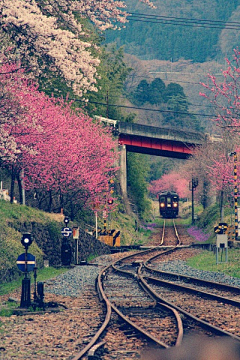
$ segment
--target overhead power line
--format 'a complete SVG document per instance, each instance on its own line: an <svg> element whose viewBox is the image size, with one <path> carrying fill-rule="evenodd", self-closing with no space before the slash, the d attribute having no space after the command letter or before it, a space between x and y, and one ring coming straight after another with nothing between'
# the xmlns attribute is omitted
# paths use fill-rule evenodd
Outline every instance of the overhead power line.
<svg viewBox="0 0 240 360"><path fill-rule="evenodd" d="M192 18L176 17L169 16L153 15L131 12L133 13L129 13L128 20L131 21L135 21L153 23L158 23L168 25L176 25L197 27L210 28L215 28L233 30L240 30L240 22L235 22L215 20L201 19Z"/></svg>
<svg viewBox="0 0 240 360"><path fill-rule="evenodd" d="M185 112L170 110L153 109L149 108L144 108L132 106L123 105L113 104L104 103L92 101L88 101L88 103L93 104L106 106L111 107L125 108L129 109L140 110L165 113L170 113L182 115L186 115L191 116L191 115L198 116L209 117L211 118L215 116L210 114L193 113ZM78 99L68 99L78 102L85 102L84 100Z"/></svg>

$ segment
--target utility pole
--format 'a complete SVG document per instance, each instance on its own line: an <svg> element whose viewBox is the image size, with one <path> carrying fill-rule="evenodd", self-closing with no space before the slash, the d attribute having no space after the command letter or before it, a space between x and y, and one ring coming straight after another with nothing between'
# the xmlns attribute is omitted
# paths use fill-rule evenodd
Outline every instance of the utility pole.
<svg viewBox="0 0 240 360"><path fill-rule="evenodd" d="M108 95L108 91L107 89L106 100L106 105L107 103L106 112L106 117L109 118L109 100Z"/></svg>
<svg viewBox="0 0 240 360"><path fill-rule="evenodd" d="M194 191L198 185L198 178L196 178L192 177L192 179L189 183L189 187L192 192L192 224L196 223L195 222L194 209Z"/></svg>

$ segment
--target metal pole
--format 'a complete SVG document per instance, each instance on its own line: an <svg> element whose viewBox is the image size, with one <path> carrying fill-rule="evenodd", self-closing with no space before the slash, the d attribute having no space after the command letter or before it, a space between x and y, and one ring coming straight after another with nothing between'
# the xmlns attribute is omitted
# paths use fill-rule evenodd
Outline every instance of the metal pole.
<svg viewBox="0 0 240 360"><path fill-rule="evenodd" d="M104 219L104 234L106 234L106 219Z"/></svg>
<svg viewBox="0 0 240 360"><path fill-rule="evenodd" d="M22 205L25 205L26 204L25 199L25 190L24 175L24 169L22 169L20 174L20 178L22 190Z"/></svg>
<svg viewBox="0 0 240 360"><path fill-rule="evenodd" d="M95 215L96 225L95 231L96 229L96 240L98 237L98 220L97 211L95 211Z"/></svg>
<svg viewBox="0 0 240 360"><path fill-rule="evenodd" d="M195 221L194 218L194 182L192 177L192 223L193 225Z"/></svg>
<svg viewBox="0 0 240 360"><path fill-rule="evenodd" d="M234 197L235 215L235 240L239 239L238 238L238 195L237 178L237 153L235 152L233 153L234 157Z"/></svg>
<svg viewBox="0 0 240 360"><path fill-rule="evenodd" d="M75 239L75 264L78 265L78 239Z"/></svg>
<svg viewBox="0 0 240 360"><path fill-rule="evenodd" d="M20 307L22 308L29 307L31 304L31 299L30 290L31 286L30 282L30 278L28 278L27 263L27 246L25 249L25 275L23 280L22 281L22 289Z"/></svg>

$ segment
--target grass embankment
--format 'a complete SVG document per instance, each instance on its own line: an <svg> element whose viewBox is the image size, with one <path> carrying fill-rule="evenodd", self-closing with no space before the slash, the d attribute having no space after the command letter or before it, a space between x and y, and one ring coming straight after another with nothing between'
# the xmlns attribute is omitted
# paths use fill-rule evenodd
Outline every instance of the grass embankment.
<svg viewBox="0 0 240 360"><path fill-rule="evenodd" d="M212 251L202 251L202 253L187 260L187 264L192 267L196 269L223 273L227 275L235 277L240 278L240 269L239 265L240 253L240 249L236 248L234 249L228 249L228 260L226 263L226 256L225 249L223 252L219 252L218 261L218 265L216 262L216 254Z"/></svg>
<svg viewBox="0 0 240 360"><path fill-rule="evenodd" d="M219 249L218 258L218 265L215 251L203 251L198 255L188 260L187 264L195 269L219 272L235 277L240 278L240 269L239 265L240 255L240 246L235 248L221 249ZM216 235L214 232L214 227L220 222L219 213L219 208L217 204L216 204L208 208L203 211L199 211L199 215L194 227L191 224L189 227L189 233L195 238L196 242L205 243L216 245ZM226 207L225 212L225 217L224 222L231 226L232 220L232 209Z"/></svg>
<svg viewBox="0 0 240 360"><path fill-rule="evenodd" d="M1 238L0 247L0 270L5 266L16 267L16 259L23 250L21 243L21 234L15 230L10 225L14 222L25 223L32 221L42 223L48 223L54 221L63 221L62 216L55 214L49 214L26 206L22 206L18 204L12 204L0 200L0 234ZM121 230L121 245L142 244L146 244L152 233L153 224L161 225L164 221L159 217L156 202L153 202L153 209L145 226L136 223L134 217L120 212L112 215L112 218L108 220L108 228ZM216 253L209 251L204 251L199 255L188 260L188 264L197 269L222 272L232 276L240 277L239 259L240 257L240 249L228 249L228 262L216 264ZM218 210L216 205L200 213L199 219L196 221L195 228L200 229L200 233L205 240L204 242L215 244L216 238L213 230L218 221ZM37 270L37 281L42 281L56 276L60 273L68 269L57 269L50 267ZM5 284L1 284L0 291L0 295L8 293L21 286L22 277L15 281ZM191 227L191 213L187 213L185 217L181 219L177 219L177 223ZM42 252L33 241L31 248L31 252L36 256L42 257ZM219 255L219 261L225 261L225 253ZM196 207L196 214L198 210Z"/></svg>
<svg viewBox="0 0 240 360"><path fill-rule="evenodd" d="M60 274L65 272L69 270L68 268L60 267L62 268L60 268L48 267L37 270L37 281L42 282L55 277ZM0 291L0 296L7 294L9 294L13 291L22 286L22 280L25 276L23 275L18 279L7 283L1 284ZM32 285L34 281L33 276L33 272L30 273L31 279L31 280Z"/></svg>
<svg viewBox="0 0 240 360"><path fill-rule="evenodd" d="M16 261L19 255L25 251L21 243L22 234L15 228L21 228L22 224L26 229L32 223L44 225L51 227L52 231L60 233L61 226L59 222L63 222L64 216L60 214L50 214L30 207L17 204L11 204L0 199L0 287L0 295L8 293L21 286L23 276L17 268ZM126 244L145 243L151 231L141 228L137 223L138 231L135 231L135 219L127 214L117 213L112 215L112 219L108 219L107 225L109 229L121 230L121 243ZM36 258L37 265L39 268L37 272L37 281L42 281L54 277L67 269L56 269L52 267L46 268L41 268L43 264L43 254L37 245L34 240L29 250ZM11 278L7 278L5 274L6 269L9 269L13 272ZM101 227L101 216L98 223ZM92 257L97 256L93 254ZM88 260L90 261L90 256ZM103 228L103 220L102 225Z"/></svg>
<svg viewBox="0 0 240 360"><path fill-rule="evenodd" d="M39 222L42 223L47 221L42 212L37 212L36 210L17 204L11 204L8 202L0 200L0 235L1 239L0 244L0 272L2 273L1 278L4 282L4 274L3 276L4 269L12 269L16 266L16 262L17 258L20 254L24 252L23 246L21 244L21 233L16 230L16 226L13 224L27 224L31 221ZM31 250L36 257L37 261L41 261L42 255L41 251L34 242L31 246Z"/></svg>
<svg viewBox="0 0 240 360"><path fill-rule="evenodd" d="M18 269L16 263L18 256L22 253L24 253L24 249L21 243L22 234L15 229L22 226L23 224L26 229L30 223L39 223L54 228L58 228L57 224L52 227L53 222L55 224L56 224L63 220L62 215L54 214L49 214L27 206L23 206L19 204L12 204L3 200L0 200L0 264L0 296L11 292L21 286L23 276ZM43 281L48 278L56 276L59 272L66 271L66 269L57 269L50 267L37 270L37 281ZM41 265L43 261L43 253L34 240L29 251L36 257L37 266ZM7 269L10 269L12 274L12 281L6 282L7 278L5 276Z"/></svg>

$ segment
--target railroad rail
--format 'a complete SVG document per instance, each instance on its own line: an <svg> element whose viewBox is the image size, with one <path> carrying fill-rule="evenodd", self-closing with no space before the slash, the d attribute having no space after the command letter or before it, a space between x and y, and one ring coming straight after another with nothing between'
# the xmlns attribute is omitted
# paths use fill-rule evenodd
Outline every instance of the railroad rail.
<svg viewBox="0 0 240 360"><path fill-rule="evenodd" d="M127 324L127 330L145 339L143 345L155 343L159 348L167 348L181 344L183 337L183 328L185 333L193 332L210 336L228 336L240 342L240 336L233 331L228 331L219 325L219 319L204 320L204 314L196 316L178 304L177 299L180 291L186 294L193 294L203 301L213 301L224 306L230 306L232 311L240 306L240 289L215 283L215 291L220 293L207 292L205 287L213 287L213 283L174 273L174 274L161 271L157 269L157 261L176 251L185 251L175 224L173 221L174 237L164 222L161 239L155 247L139 251L134 251L109 265L100 272L97 281L97 287L100 300L105 304L106 316L104 323L88 345L82 352L76 355L73 360L81 359L88 352L89 360L100 347L104 346L103 334L109 325L112 311ZM231 291L235 291L234 299L228 294L223 296L222 292ZM190 288L189 283L195 284ZM164 249L166 245L171 248ZM167 301L168 296L172 301ZM170 237L170 246L168 242ZM173 295L175 293L173 302Z"/></svg>

